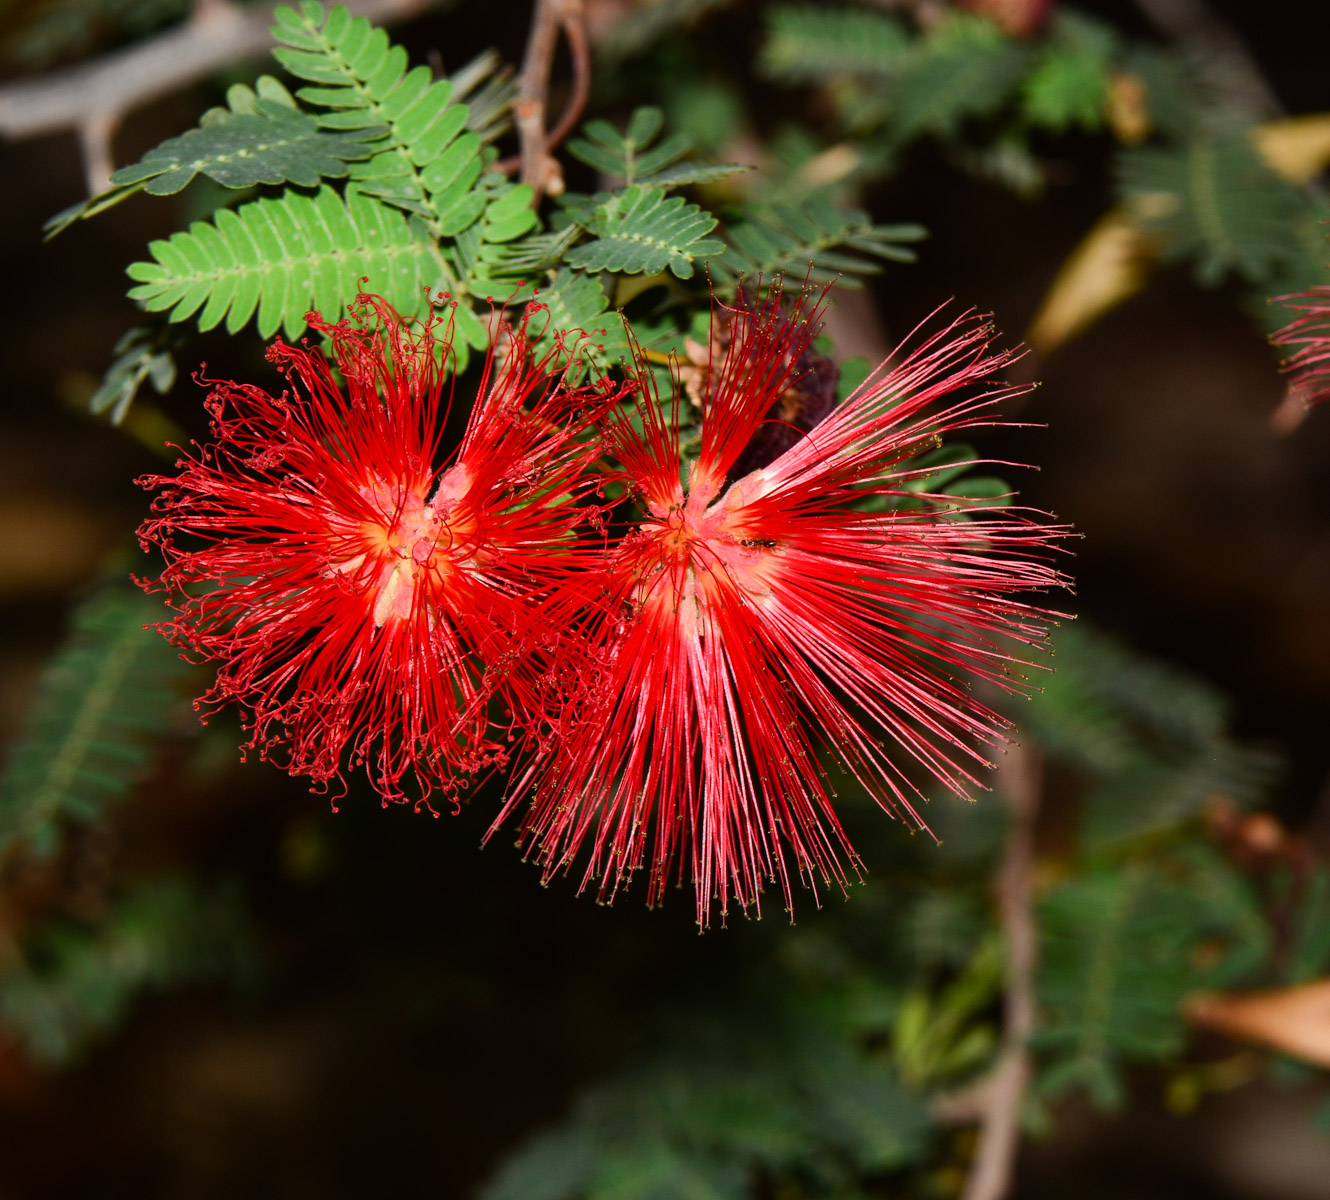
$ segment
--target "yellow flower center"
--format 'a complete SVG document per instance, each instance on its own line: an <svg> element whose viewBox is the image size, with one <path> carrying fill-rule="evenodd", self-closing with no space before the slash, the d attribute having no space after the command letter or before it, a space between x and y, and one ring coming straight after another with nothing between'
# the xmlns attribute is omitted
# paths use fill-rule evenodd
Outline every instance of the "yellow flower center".
<svg viewBox="0 0 1330 1200"><path fill-rule="evenodd" d="M375 628L382 628L389 619L408 619L415 609L419 589L440 591L452 575L478 552L480 523L474 508L464 496L467 480L456 467L441 479L432 499L425 500L429 480L391 483L375 477L358 489L374 514L361 519L340 538L331 571L352 580L369 597Z"/></svg>

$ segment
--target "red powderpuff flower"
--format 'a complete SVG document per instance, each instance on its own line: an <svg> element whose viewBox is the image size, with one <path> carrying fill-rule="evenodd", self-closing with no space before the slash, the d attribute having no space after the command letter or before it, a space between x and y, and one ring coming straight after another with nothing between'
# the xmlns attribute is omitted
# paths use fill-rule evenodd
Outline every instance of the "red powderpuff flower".
<svg viewBox="0 0 1330 1200"><path fill-rule="evenodd" d="M823 756L832 758L887 810L923 827L915 807L920 773L961 795L980 782L974 768L989 765L975 743L999 741L1006 722L970 691L973 680L1019 689L1018 650L1043 638L1049 614L1021 598L1027 592L1066 584L1046 560L1064 531L1027 512L918 491L927 472L908 463L946 433L994 422L993 406L1015 388L978 388L1011 359L990 349L991 328L965 316L875 372L856 392L766 465L735 479L734 471L789 393L815 333L820 301L805 293L787 313L775 289L764 303L719 314L730 326L724 359L708 366L699 455L682 485L679 393L660 408L644 369L636 417L615 410L606 417L606 438L645 517L607 556L599 575L582 579L581 635L559 659L557 685L571 700L552 715L540 755L518 783L533 795L522 833L549 877L590 848L582 886L599 877L600 898L609 900L632 873L647 867L651 904L687 862L695 885L699 923L708 924L712 902L756 905L764 880L778 881L789 907L792 867L806 883L847 881L842 852L858 867L835 813Z"/></svg>
<svg viewBox="0 0 1330 1200"><path fill-rule="evenodd" d="M1282 369L1290 375L1290 388L1300 394L1308 405L1330 398L1330 285L1320 285L1306 292L1277 298L1285 306L1302 314L1274 334L1270 339L1276 346L1300 347L1284 361Z"/></svg>
<svg viewBox="0 0 1330 1200"><path fill-rule="evenodd" d="M487 702L499 694L518 707L527 703L523 645L541 627L533 601L552 580L575 568L586 548L577 534L594 446L576 438L592 409L615 398L608 383L571 387L553 362L559 348L534 362L525 322L508 332L503 356L490 355L459 446L443 460L439 452L449 408L440 365L449 350L450 327L406 322L378 297L364 295L352 320L332 325L309 313L310 327L331 337L335 364L347 383L343 395L321 353L278 342L267 353L293 386L276 397L253 385L218 382L207 400L214 443L181 457L176 477L148 476L139 482L159 492L139 535L144 548L160 549L167 566L150 590L164 591L179 615L159 627L173 643L219 666L216 684L199 702L210 708L235 702L258 753L321 785L342 780L346 763L363 763L384 801L406 799L407 787L427 806L433 791L507 759L506 740L492 735Z"/></svg>

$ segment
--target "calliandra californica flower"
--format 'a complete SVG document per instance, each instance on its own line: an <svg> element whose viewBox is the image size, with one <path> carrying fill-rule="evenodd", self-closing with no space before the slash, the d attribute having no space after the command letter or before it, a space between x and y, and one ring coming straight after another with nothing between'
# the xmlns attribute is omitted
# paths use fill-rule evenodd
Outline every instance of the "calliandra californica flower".
<svg viewBox="0 0 1330 1200"><path fill-rule="evenodd" d="M1011 356L991 349L992 329L974 316L961 317L880 366L862 386L784 451L740 477L735 471L791 388L816 332L820 301L805 291L789 310L773 288L764 302L712 313L730 323L724 357L709 367L698 457L681 484L680 389L661 406L642 367L637 413L609 409L604 436L644 517L606 557L598 579L573 581L583 589L582 629L557 667L566 708L551 719L542 754L519 782L532 797L522 834L548 876L569 868L585 850L584 888L595 880L607 900L640 868L649 874L648 901L658 902L671 879L693 876L699 924L708 925L713 902L755 905L765 881L777 882L789 907L792 878L848 884L843 854L858 868L836 815L825 756L889 811L920 827L918 774L962 795L980 783L981 743L998 741L1006 723L970 690L973 680L1020 688L1020 650L1043 639L1048 616L1023 595L1066 583L1046 559L1064 532L1033 513L921 491L928 472L909 463L944 434L994 422L994 404L1014 390L991 382Z"/></svg>
<svg viewBox="0 0 1330 1200"><path fill-rule="evenodd" d="M1271 340L1275 345L1298 348L1283 363L1282 369L1290 375L1290 388L1299 393L1308 405L1330 398L1330 285L1320 285L1306 292L1277 298L1279 302L1301 315L1272 335Z"/></svg>
<svg viewBox="0 0 1330 1200"><path fill-rule="evenodd" d="M167 565L151 588L165 592L178 615L159 627L176 645L218 666L217 683L199 702L208 709L234 702L249 733L248 748L319 785L342 784L348 764L363 764L385 803L411 798L432 808L431 795L507 759L507 737L494 733L489 712L493 696L523 705L523 641L539 623L531 603L546 584L574 567L585 548L575 529L584 515L578 502L595 480L584 471L595 448L575 439L596 407L613 399L608 383L571 387L554 364L559 348L534 362L525 321L506 332L504 352L490 355L459 445L440 458L449 405L441 364L449 350L450 324L407 322L376 296L362 295L351 319L332 325L308 313L310 327L329 336L344 392L319 351L276 342L267 353L291 384L279 397L253 385L217 381L208 399L213 443L183 454L176 476L149 476L140 482L159 493L138 535L145 549L159 549Z"/></svg>

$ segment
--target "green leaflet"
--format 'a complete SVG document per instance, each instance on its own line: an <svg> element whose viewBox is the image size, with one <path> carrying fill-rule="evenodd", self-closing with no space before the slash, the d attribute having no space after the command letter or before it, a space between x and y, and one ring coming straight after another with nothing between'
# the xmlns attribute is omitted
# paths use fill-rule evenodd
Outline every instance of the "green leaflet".
<svg viewBox="0 0 1330 1200"><path fill-rule="evenodd" d="M1029 65L1030 49L1005 35L993 22L967 14L953 13L925 39L921 40L896 84L890 107L888 134L894 142L902 143L924 134L949 135L966 119L995 113L1018 88Z"/></svg>
<svg viewBox="0 0 1330 1200"><path fill-rule="evenodd" d="M312 188L322 179L348 175L350 161L369 159L375 148L365 140L383 136L383 127L370 127L353 134L323 132L314 118L266 100L259 100L254 113L236 115L225 121L199 127L164 142L146 154L139 163L119 169L111 177L112 185L127 186L141 183L150 195L170 195L183 189L200 173L229 188L243 188L263 184L291 183Z"/></svg>
<svg viewBox="0 0 1330 1200"><path fill-rule="evenodd" d="M1192 846L1189 851L1157 861L1134 861L1122 867L1091 872L1064 882L1040 906L1041 960L1038 981L1041 1023L1035 1042L1049 1062L1041 1078L1041 1091L1052 1096L1073 1087L1084 1087L1100 1107L1118 1107L1125 1095L1120 1069L1124 1061L1165 1059L1180 1052L1186 1035L1179 1000L1190 991L1239 983L1269 954L1270 932L1243 878L1210 851ZM1207 956L1195 954L1202 945L1213 948Z"/></svg>
<svg viewBox="0 0 1330 1200"><path fill-rule="evenodd" d="M537 320L547 328L537 344L541 350L549 347L557 331L568 335L570 345L581 345L603 368L629 355L629 344L622 317L617 313L607 312L608 299L598 278L572 272L566 269L559 269L552 283L540 289L537 298L549 310Z"/></svg>
<svg viewBox="0 0 1330 1200"><path fill-rule="evenodd" d="M122 422L139 389L148 381L159 395L165 395L175 384L177 370L173 352L175 339L166 328L154 324L134 326L123 335L114 348L117 356L106 370L101 383L90 399L89 409L94 415L109 411L112 425Z"/></svg>
<svg viewBox="0 0 1330 1200"><path fill-rule="evenodd" d="M595 1179L598 1169L599 1147L590 1131L574 1126L534 1137L504 1161L500 1170L481 1193L482 1200L564 1200L584 1194L587 1186Z"/></svg>
<svg viewBox="0 0 1330 1200"><path fill-rule="evenodd" d="M738 163L710 164L682 161L692 150L692 140L685 135L676 134L653 146L665 121L662 110L652 107L640 107L633 112L626 133L621 133L604 120L589 121L582 129L583 137L569 141L568 151L576 158L608 176L624 179L626 184L645 184L670 188L713 181L753 169Z"/></svg>
<svg viewBox="0 0 1330 1200"><path fill-rule="evenodd" d="M1040 690L1014 715L1045 751L1089 776L1081 832L1087 851L1118 854L1145 839L1157 839L1195 819L1214 796L1222 795L1246 808L1260 802L1275 774L1276 760L1266 751L1233 741L1227 731L1227 712L1221 699L1203 684L1163 664L1133 654L1102 634L1073 626L1056 631L1052 672L1040 677Z"/></svg>
<svg viewBox="0 0 1330 1200"><path fill-rule="evenodd" d="M468 106L452 102L454 86L448 79L434 81L427 66L409 70L406 52L362 17L355 18L340 4L326 11L319 3L305 2L298 11L284 6L276 10L273 35L281 45L273 54L294 75L312 84L297 92L303 102L328 110L320 119L324 127L352 130L383 126L388 133L377 153L354 169L353 176L361 190L422 216L435 237L454 237L481 217L486 199L474 191L482 171L480 134L468 129Z"/></svg>
<svg viewBox="0 0 1330 1200"><path fill-rule="evenodd" d="M1199 281L1213 286L1232 271L1259 285L1304 255L1297 231L1298 217L1310 206L1304 193L1281 179L1263 162L1246 131L1235 136L1217 137L1203 135L1179 147L1147 146L1122 151L1118 160L1119 188L1134 218L1154 240L1165 260L1193 259Z"/></svg>
<svg viewBox="0 0 1330 1200"><path fill-rule="evenodd" d="M865 1053L813 1012L774 1024L751 1011L742 1022L731 1017L723 1027L694 1022L689 1031L702 1043L668 1044L652 1058L582 1096L568 1122L529 1141L480 1193L481 1200L597 1200L656 1197L686 1200L742 1200L752 1194L756 1178L798 1173L822 1184L805 1195L856 1194L825 1188L832 1180L848 1182L850 1169L861 1174L889 1171L917 1161L927 1144L929 1117L917 1098L903 1091L879 1059Z"/></svg>
<svg viewBox="0 0 1330 1200"><path fill-rule="evenodd" d="M352 130L383 125L387 132L372 156L354 164L347 199L349 209L370 197L412 214L420 227L412 232L418 250L395 254L393 263L380 263L393 282L381 286L372 275L368 287L386 295L404 314L421 309L420 288L426 284L453 295L459 335L457 369L464 369L467 349L486 345L485 329L465 298L485 295L493 273L484 265L493 247L503 246L531 232L538 224L531 187L510 183L501 173L485 170L484 143L503 129L513 86L496 78L480 86L494 72L496 61L487 56L462 69L453 79L434 80L427 66L409 69L405 51L362 17L353 18L345 7L305 2L298 11L283 6L275 14L276 57L293 74L311 84L298 92L301 101L326 110L319 119L323 127ZM393 246L403 250L398 225L392 225ZM475 110L457 99L472 95Z"/></svg>
<svg viewBox="0 0 1330 1200"><path fill-rule="evenodd" d="M128 293L150 312L169 311L169 320L179 322L197 314L200 329L210 329L224 320L229 332L238 331L255 315L260 336L269 337L280 328L293 339L305 328L305 313L316 308L326 320L337 320L362 286L386 297L402 314L413 315L425 310L427 290L445 286L446 276L437 249L396 210L351 188L345 200L327 185L311 196L293 192L218 212L212 222L196 222L187 230L150 246L154 261L133 263L127 273L139 284ZM465 343L483 346L470 323L464 323Z"/></svg>
<svg viewBox="0 0 1330 1200"><path fill-rule="evenodd" d="M75 222L101 213L142 190L154 195L175 194L202 173L227 188L245 188L261 184L291 183L315 187L321 178L344 178L350 171L349 162L370 157L376 150L369 142L382 137L386 128L370 126L349 134L323 132L314 118L300 112L290 92L273 76L263 75L252 88L238 83L227 90L227 105L206 110L196 128L166 141L143 156L139 163L123 167L110 176L111 188L50 218L43 227L48 240Z"/></svg>
<svg viewBox="0 0 1330 1200"><path fill-rule="evenodd" d="M843 275L842 286L857 286L853 276L879 273L879 259L910 263L917 256L903 245L927 237L924 227L914 224L874 225L865 213L838 207L826 198L816 198L797 205L780 205L751 211L746 217L727 226L729 249L711 266L717 281L731 285L737 277L787 272L800 279L806 272L813 282L828 282Z"/></svg>
<svg viewBox="0 0 1330 1200"><path fill-rule="evenodd" d="M897 73L911 51L913 43L902 23L890 14L864 9L833 9L817 6L775 8L768 16L767 38L760 57L760 65L767 76L792 83L818 83L847 75L861 75L879 78Z"/></svg>
<svg viewBox="0 0 1330 1200"><path fill-rule="evenodd" d="M0 856L22 842L38 856L53 853L61 844L61 820L98 821L107 805L123 797L154 759L154 744L184 706L181 687L190 670L173 647L145 623L164 617L162 605L125 583L107 584L74 613L72 632L45 669L32 702L27 728L13 748L0 781Z"/></svg>
<svg viewBox="0 0 1330 1200"><path fill-rule="evenodd" d="M592 213L589 227L596 239L573 250L567 255L567 263L581 270L655 274L668 268L677 278L686 279L693 275L695 258L721 254L725 243L705 236L717 225L717 219L696 205L687 203L680 197L667 198L663 189L635 184L603 200Z"/></svg>
<svg viewBox="0 0 1330 1200"><path fill-rule="evenodd" d="M1102 125L1109 94L1109 75L1117 43L1114 30L1090 18L1069 11L1058 14L1053 24L1053 36L1049 38L1039 60L1023 83L1023 100L1026 117L1033 123L1058 131L1077 125L1092 130Z"/></svg>

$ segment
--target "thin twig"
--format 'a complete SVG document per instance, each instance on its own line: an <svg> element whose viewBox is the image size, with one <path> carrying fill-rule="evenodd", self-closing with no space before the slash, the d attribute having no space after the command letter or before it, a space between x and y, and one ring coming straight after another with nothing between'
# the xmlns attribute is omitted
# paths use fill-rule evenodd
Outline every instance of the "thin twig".
<svg viewBox="0 0 1330 1200"><path fill-rule="evenodd" d="M557 124L546 139L546 153L557 147L576 125L587 105L591 84L591 66L589 42L587 34L584 0L564 0L561 24L572 57L573 79L569 98Z"/></svg>
<svg viewBox="0 0 1330 1200"><path fill-rule="evenodd" d="M538 194L544 190L547 174L547 162L545 114L551 70L557 42L562 0L535 0L530 32L519 78L518 94L514 104L514 118L519 138L520 151L521 181L532 186Z"/></svg>
<svg viewBox="0 0 1330 1200"><path fill-rule="evenodd" d="M146 103L214 74L217 70L271 48L271 27L275 6L243 7L228 0L202 0L183 23L151 38L88 63L0 86L0 137L15 140L68 131L78 131L85 153L85 164L90 183L104 182L110 162L109 138L125 115ZM435 0L346 0L352 12L378 22L409 18L429 8Z"/></svg>
<svg viewBox="0 0 1330 1200"><path fill-rule="evenodd" d="M519 79L518 95L512 108L519 138L520 154L497 163L497 168L511 174L520 169L521 181L534 187L537 201L541 193L562 191L561 168L550 153L574 127L586 105L590 93L591 73L584 0L536 0L527 47ZM558 122L552 131L545 131L550 78L559 29L568 41L574 72L571 95Z"/></svg>
<svg viewBox="0 0 1330 1200"><path fill-rule="evenodd" d="M995 887L1006 948L1002 1047L997 1067L978 1096L981 1102L979 1142L961 1200L1002 1200L1010 1188L1020 1136L1020 1112L1032 1069L1026 1045L1035 1028L1036 1010L1034 975L1037 958L1037 931L1034 914L1035 832L1041 789L1041 762L1034 751L1012 744L1002 765L998 787L1010 807L1010 824Z"/></svg>

